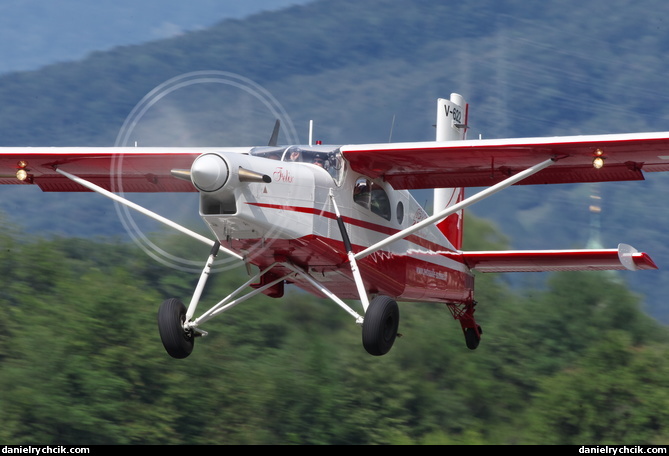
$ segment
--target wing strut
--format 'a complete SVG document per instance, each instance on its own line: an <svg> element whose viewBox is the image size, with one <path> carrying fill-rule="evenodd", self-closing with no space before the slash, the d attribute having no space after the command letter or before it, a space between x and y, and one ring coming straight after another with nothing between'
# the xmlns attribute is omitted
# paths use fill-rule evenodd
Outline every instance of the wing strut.
<svg viewBox="0 0 669 456"><path fill-rule="evenodd" d="M308 274L291 264L287 263L286 262L285 266L292 270L297 274L304 278L308 281L317 289L337 304L343 309L356 319L356 323L362 325L364 320L365 319L361 316L350 307L333 293L329 290L323 286L323 284L319 282L314 279Z"/></svg>
<svg viewBox="0 0 669 456"><path fill-rule="evenodd" d="M233 299L245 288L273 268L278 263L274 263L263 270L258 272L245 283L196 319L193 321L187 321L186 325L191 329L196 329L201 324L207 321L220 313L224 312L271 287L281 281L286 279L291 273L278 278L260 287L256 288L250 292L236 299ZM189 310L190 313L194 315L195 309ZM197 305L196 301L190 305Z"/></svg>
<svg viewBox="0 0 669 456"><path fill-rule="evenodd" d="M518 173L480 192L465 199L459 203L455 204L432 216L383 240L354 255L354 259L360 259L370 254L395 241L403 238L431 224L436 223L452 214L485 198L530 176L555 163L558 159L553 157Z"/></svg>
<svg viewBox="0 0 669 456"><path fill-rule="evenodd" d="M334 207L338 225L342 236L349 260L351 269L360 298L365 312L366 312L369 305L369 301L362 279L360 272L357 266L357 264L347 232L336 203L332 189L330 189L329 195Z"/></svg>
<svg viewBox="0 0 669 456"><path fill-rule="evenodd" d="M56 168L55 171L77 183L89 189L140 212L141 213L148 216L181 232L212 247L216 244L216 242L189 229L151 211L116 194L112 193L97 185L60 169ZM245 260L242 256L230 250L220 247L219 249L224 251L228 254L240 260Z"/></svg>

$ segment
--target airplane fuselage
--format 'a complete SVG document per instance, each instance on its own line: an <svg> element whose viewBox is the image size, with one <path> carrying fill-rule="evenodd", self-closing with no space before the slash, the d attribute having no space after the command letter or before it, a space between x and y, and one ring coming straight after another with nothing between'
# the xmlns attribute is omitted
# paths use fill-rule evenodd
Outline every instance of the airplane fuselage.
<svg viewBox="0 0 669 456"><path fill-rule="evenodd" d="M337 220L335 203L342 218L354 252L358 252L426 218L427 214L408 191L394 189L386 183L351 171L336 146L293 146L281 148L266 147L250 149L248 154L221 151L204 155L194 162L191 173L194 184L200 191L200 215L222 245L245 256L249 262L263 269L277 262L272 272L277 276L290 273L282 264L288 262L316 277L318 281L345 299L358 299L344 242ZM363 258L358 262L367 292L372 295L384 294L399 300L431 302L465 302L472 299L473 275L465 265L447 254L455 252L455 248L437 227L430 225ZM321 293L309 283L298 276L288 281L315 294ZM324 158L324 167L311 163L318 156ZM290 157L298 154L299 160L291 162Z"/></svg>

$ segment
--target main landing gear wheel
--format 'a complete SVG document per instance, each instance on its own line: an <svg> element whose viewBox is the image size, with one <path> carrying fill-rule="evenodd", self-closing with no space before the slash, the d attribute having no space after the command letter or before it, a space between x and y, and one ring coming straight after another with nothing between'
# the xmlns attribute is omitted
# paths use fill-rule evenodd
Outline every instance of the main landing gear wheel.
<svg viewBox="0 0 669 456"><path fill-rule="evenodd" d="M184 325L186 318L186 309L183 303L177 298L170 298L162 303L158 312L158 323L160 336L164 347L169 355L174 358L180 359L185 358L191 354L194 346L194 336L192 332L184 329Z"/></svg>
<svg viewBox="0 0 669 456"><path fill-rule="evenodd" d="M365 314L362 327L362 337L363 345L367 352L374 356L380 356L386 354L392 347L396 338L399 324L399 308L397 303L391 298L387 296L377 296L371 302Z"/></svg>

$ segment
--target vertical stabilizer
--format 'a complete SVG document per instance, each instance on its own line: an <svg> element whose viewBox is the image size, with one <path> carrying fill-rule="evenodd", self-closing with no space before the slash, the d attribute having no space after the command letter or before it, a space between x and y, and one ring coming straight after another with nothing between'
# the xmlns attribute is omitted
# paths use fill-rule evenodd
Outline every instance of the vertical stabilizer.
<svg viewBox="0 0 669 456"><path fill-rule="evenodd" d="M438 98L436 129L436 141L443 141L462 140L466 138L468 111L468 106L461 95L454 93L448 99ZM462 248L463 210L461 210L438 223L437 226L457 250ZM464 188L440 188L434 190L433 213L437 213L445 208L462 201L464 197Z"/></svg>
<svg viewBox="0 0 669 456"><path fill-rule="evenodd" d="M453 93L448 100L442 98L438 99L438 105L436 129L436 141L462 140L466 138L468 107L463 97L459 94Z"/></svg>

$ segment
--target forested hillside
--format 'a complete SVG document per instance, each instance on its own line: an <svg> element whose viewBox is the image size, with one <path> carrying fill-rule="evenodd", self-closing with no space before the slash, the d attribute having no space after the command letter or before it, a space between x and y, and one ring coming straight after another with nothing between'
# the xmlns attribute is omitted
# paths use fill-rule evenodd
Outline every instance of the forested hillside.
<svg viewBox="0 0 669 456"><path fill-rule="evenodd" d="M640 311L638 299L602 273L574 273L553 275L548 289L532 291L530 299L516 294L493 275L479 276L480 321L486 334L476 352L465 348L461 330L444 305L402 304L401 337L387 356L372 357L362 348L360 327L334 303L291 292L284 299L259 298L243 303L205 325L209 335L197 340L194 353L185 360L173 360L162 350L155 317L159 303L168 296L189 297L194 278L158 264L129 244L115 240L29 239L7 223L2 223L0 266L4 281L0 301L4 317L0 323L0 408L3 418L0 439L4 444L30 445L51 444L404 444L668 444L669 332ZM243 271L215 275L204 301L212 302L238 286ZM467 220L480 241L469 248L504 247L499 235L486 223ZM179 237L172 240L178 250L184 245Z"/></svg>

